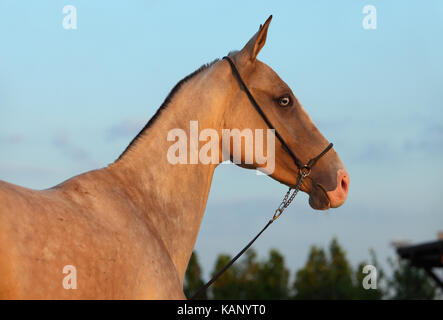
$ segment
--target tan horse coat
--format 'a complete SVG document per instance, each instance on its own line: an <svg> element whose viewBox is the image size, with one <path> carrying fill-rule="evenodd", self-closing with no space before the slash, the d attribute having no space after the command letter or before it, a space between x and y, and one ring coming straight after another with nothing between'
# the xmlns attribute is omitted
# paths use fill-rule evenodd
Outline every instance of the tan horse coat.
<svg viewBox="0 0 443 320"><path fill-rule="evenodd" d="M189 133L189 120L198 120L200 129L211 128L218 130L225 128L265 128L265 124L253 110L232 74L227 61L220 60L204 68L181 85L158 115L157 119L137 138L119 160L105 168L81 174L47 190L37 191L0 181L0 298L9 299L185 299L182 289L185 271L196 240L204 212L216 164L171 165L165 158L171 142L165 140L169 130L179 127ZM270 18L243 49L232 56L260 103L264 105L274 123L303 159L308 159L322 150L327 144L295 97L296 107L291 111L272 111L267 96L290 90L271 68L255 59L265 41ZM326 209L332 204L327 194L318 187L320 181L324 190L334 190L337 186L337 172L345 168L333 149L317 165L316 172L303 184L303 190L311 195L312 205L319 209ZM276 168L272 177L288 185L295 185L297 172L287 154L277 145L276 152ZM77 271L77 289L66 290L62 284L65 276L62 272L65 265L74 265ZM292 112L288 116L278 112Z"/></svg>

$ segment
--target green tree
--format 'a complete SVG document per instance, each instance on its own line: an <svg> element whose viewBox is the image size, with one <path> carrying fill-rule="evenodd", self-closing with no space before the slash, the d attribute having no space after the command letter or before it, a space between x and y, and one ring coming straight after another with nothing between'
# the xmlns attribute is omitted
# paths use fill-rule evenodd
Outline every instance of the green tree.
<svg viewBox="0 0 443 320"><path fill-rule="evenodd" d="M257 254L254 249L250 249L245 253L245 257L241 261L239 265L238 272L239 290L237 294L239 299L261 299L258 297L262 295L258 292L260 285L259 281L260 275L260 265L257 261Z"/></svg>
<svg viewBox="0 0 443 320"><path fill-rule="evenodd" d="M258 262L256 252L252 249L248 250L243 258L231 267L215 282L210 290L214 299L285 299L289 298L302 299L380 299L384 298L399 299L437 299L439 291L436 286L423 270L412 267L406 261L387 259L393 271L388 278L378 263L374 250L370 250L370 264L375 267L377 274L376 280L377 289L364 289L363 280L368 274L363 272L364 267L369 264L364 261L353 269L346 257L346 253L336 238L333 238L327 251L317 246L312 246L307 259L305 266L296 272L296 277L292 287L295 294L291 296L288 283L289 277L289 272L285 265L284 257L275 249L270 251L267 259ZM192 255L185 278L185 291L188 296L203 285L200 268L196 254ZM232 258L228 255L218 255L212 275L214 275L226 265Z"/></svg>
<svg viewBox="0 0 443 320"><path fill-rule="evenodd" d="M287 299L289 296L289 270L285 266L284 257L277 250L273 249L269 252L269 259L260 264L257 276L255 280L257 289L256 294L253 298L258 299Z"/></svg>
<svg viewBox="0 0 443 320"><path fill-rule="evenodd" d="M329 250L329 270L330 274L329 281L329 291L330 299L352 299L354 295L355 288L353 280L353 272L351 267L346 257L346 253L339 244L337 239L333 238L330 245Z"/></svg>
<svg viewBox="0 0 443 320"><path fill-rule="evenodd" d="M202 280L201 269L198 259L197 253L194 251L191 256L188 265L185 275L184 284L184 291L185 295L189 298L195 293L204 285L204 281ZM200 295L199 299L207 299L206 291Z"/></svg>
<svg viewBox="0 0 443 320"><path fill-rule="evenodd" d="M289 284L288 286L289 271L284 264L284 257L276 250L270 250L268 259L263 261L258 261L256 251L250 248L236 266L234 265L214 283L212 291L214 299L283 299L289 297ZM217 260L213 274L214 275L226 265L230 261L230 257L226 255L220 255Z"/></svg>
<svg viewBox="0 0 443 320"><path fill-rule="evenodd" d="M239 273L238 266L234 264L223 273L212 285L211 291L213 299L241 299L241 284L239 280ZM212 277L216 274L231 260L231 256L224 254L220 254L217 259L215 264L215 268L210 277Z"/></svg>
<svg viewBox="0 0 443 320"><path fill-rule="evenodd" d="M390 258L388 261L393 270L392 277L387 281L391 299L435 299L437 295L437 287L423 270L412 266L406 261L398 259L394 260Z"/></svg>
<svg viewBox="0 0 443 320"><path fill-rule="evenodd" d="M273 248L269 253L268 260L256 261L257 253L253 250L248 251L247 255L241 267L241 271L240 278L242 291L245 299L284 299L289 297L289 286L288 282L289 276L289 271L285 266L283 255Z"/></svg>
<svg viewBox="0 0 443 320"><path fill-rule="evenodd" d="M295 299L330 299L331 297L329 292L331 291L330 282L329 263L325 252L323 249L316 246L312 246L306 263L303 268L296 272L296 278L293 286L296 294Z"/></svg>
<svg viewBox="0 0 443 320"><path fill-rule="evenodd" d="M333 238L329 247L328 254L321 248L315 246L311 247L307 262L303 268L296 272L296 278L293 286L296 299L377 299L381 298L381 291L377 293L366 293L362 291L362 272L363 264L360 265L356 273L352 268L346 257L346 254L336 238Z"/></svg>

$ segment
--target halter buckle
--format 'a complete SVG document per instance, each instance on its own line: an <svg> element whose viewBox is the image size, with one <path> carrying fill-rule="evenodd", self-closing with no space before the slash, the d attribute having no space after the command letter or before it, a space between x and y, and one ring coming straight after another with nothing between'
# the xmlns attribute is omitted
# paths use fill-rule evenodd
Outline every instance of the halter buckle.
<svg viewBox="0 0 443 320"><path fill-rule="evenodd" d="M310 175L311 171L311 167L307 165L303 165L305 166L301 167L299 171L301 175L304 178Z"/></svg>

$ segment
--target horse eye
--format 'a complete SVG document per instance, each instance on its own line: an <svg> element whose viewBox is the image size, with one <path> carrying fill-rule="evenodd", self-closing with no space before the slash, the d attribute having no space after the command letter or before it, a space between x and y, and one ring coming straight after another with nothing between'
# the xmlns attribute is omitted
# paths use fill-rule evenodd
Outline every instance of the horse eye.
<svg viewBox="0 0 443 320"><path fill-rule="evenodd" d="M284 96L279 98L279 105L283 107L288 107L286 106L290 105L291 101L290 97L286 96Z"/></svg>

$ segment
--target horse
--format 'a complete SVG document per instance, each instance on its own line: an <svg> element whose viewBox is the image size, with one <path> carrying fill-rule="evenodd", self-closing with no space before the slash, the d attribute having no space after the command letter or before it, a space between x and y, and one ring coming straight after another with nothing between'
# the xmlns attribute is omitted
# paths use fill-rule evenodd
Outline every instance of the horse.
<svg viewBox="0 0 443 320"><path fill-rule="evenodd" d="M167 137L171 130L178 129L188 132L193 121L198 121L199 128L220 131L226 129L269 129L263 119L252 107L249 99L235 77L227 59L220 59L204 65L177 83L158 110L117 160L105 167L75 176L49 189L35 190L0 181L0 299L185 299L183 285L186 268L194 247L202 220L215 168L223 161L223 153L233 158L233 146L223 149L222 141L216 141L219 148L218 161L190 163L172 163L166 158L172 142ZM229 57L268 118L300 160L305 162L320 153L328 144L290 88L272 68L257 59L258 54L265 44L271 15L240 51L230 51ZM309 195L309 204L313 209L322 210L339 207L345 202L349 187L349 175L335 150L331 149L318 162L301 186L301 190ZM275 163L274 169L267 175L290 188L297 184L299 170L282 144L276 140L274 154L267 153ZM250 169L259 169L266 166L245 148L241 148L239 166ZM181 146L189 153L205 141ZM253 160L249 163L243 161L249 157Z"/></svg>

